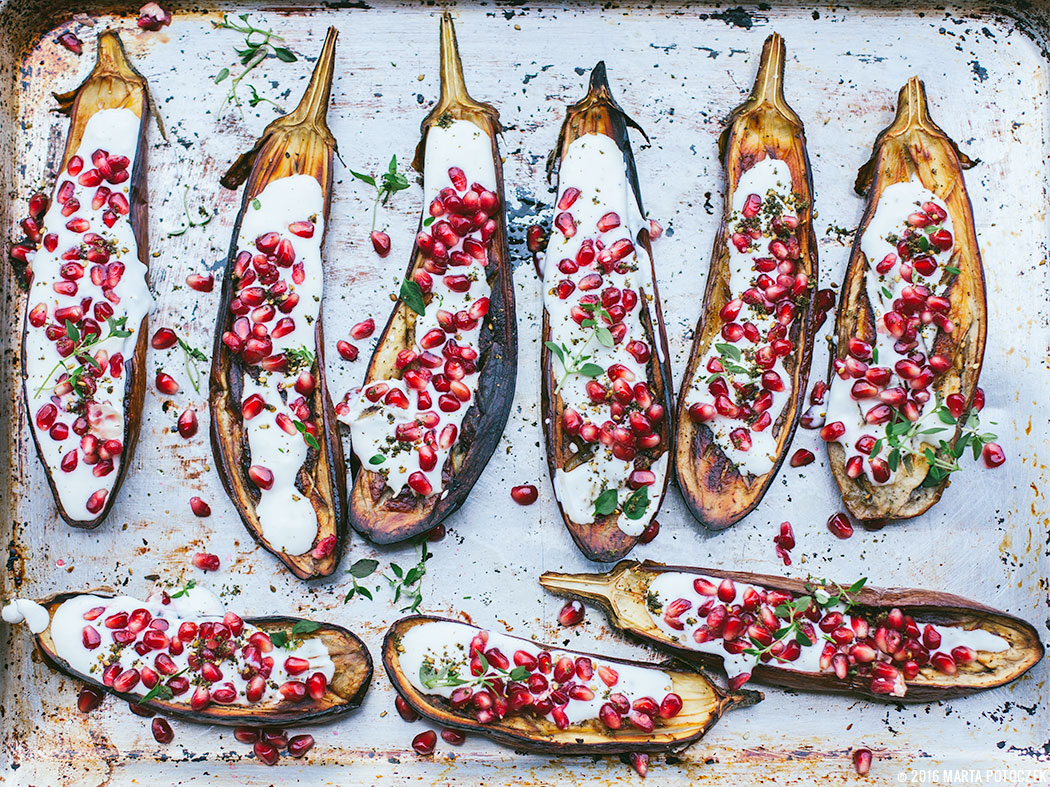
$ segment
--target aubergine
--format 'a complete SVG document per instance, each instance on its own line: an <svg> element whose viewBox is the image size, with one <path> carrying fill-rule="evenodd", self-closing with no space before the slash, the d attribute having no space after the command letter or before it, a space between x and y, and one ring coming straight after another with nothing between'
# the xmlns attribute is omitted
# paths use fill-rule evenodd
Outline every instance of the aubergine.
<svg viewBox="0 0 1050 787"><path fill-rule="evenodd" d="M673 436L669 421L672 408L669 355L656 282L648 223L644 213L628 128L641 129L613 99L603 61L592 70L587 96L570 106L548 166L548 175L558 169L558 198L544 265L541 407L547 459L562 518L578 548L592 561L611 562L627 554L658 512L667 488Z"/></svg>
<svg viewBox="0 0 1050 787"><path fill-rule="evenodd" d="M410 616L393 623L383 642L383 660L388 675L398 693L417 713L444 727L481 734L513 748L556 754L588 755L679 750L698 740L729 710L751 705L763 699L760 692L745 690L728 693L698 672L541 646L531 641L484 630L461 622L426 616ZM425 648L426 635L444 637L446 648L455 648L455 657L436 665L435 651L423 649L419 664L405 665L402 658L415 658L417 649ZM565 701L547 708L546 702L567 684L573 684ZM459 675L456 668L465 666L469 647L471 675ZM452 689L446 698L440 694L441 689Z"/></svg>
<svg viewBox="0 0 1050 787"><path fill-rule="evenodd" d="M788 451L802 411L810 369L815 323L814 295L818 276L817 246L813 230L813 185L803 123L783 98L785 45L776 33L766 39L754 87L748 100L732 111L719 143L726 184L725 208L716 239L700 318L679 396L676 441L676 472L689 512L709 529L720 530L736 523L758 506Z"/></svg>
<svg viewBox="0 0 1050 787"><path fill-rule="evenodd" d="M351 392L339 406L340 419L351 427L353 485L350 492L349 521L356 530L374 543L398 543L433 529L464 503L500 440L512 403L516 378L517 338L511 262L507 247L504 187L497 135L501 130L497 109L468 95L451 15L446 10L441 19L440 56L441 91L438 102L422 123L422 137L412 166L423 174L424 206L400 296L371 357L362 390Z"/></svg>
<svg viewBox="0 0 1050 787"><path fill-rule="evenodd" d="M332 166L336 143L326 121L334 69L336 29L330 28L305 94L295 111L272 122L252 150L238 158L221 182L231 190L247 180L228 256L216 328L210 382L211 442L220 477L246 528L262 546L278 557L296 576L305 579L327 576L334 572L346 543L346 496L342 448L325 377L323 323L322 319L323 265L321 254L332 195Z"/></svg>
<svg viewBox="0 0 1050 787"><path fill-rule="evenodd" d="M37 604L20 599L4 608L4 619L15 623L24 617L34 631L36 645L48 664L68 676L135 705L191 722L222 725L285 726L329 721L359 707L371 682L373 667L368 649L358 637L341 626L285 616L245 618L223 611L217 597L200 589L185 589L179 594L156 593L144 602L103 589L76 593L60 593ZM145 644L146 655L139 655L134 646ZM188 666L192 654L197 654L196 667ZM7 614L13 605L17 610L13 619ZM164 620L168 627L160 628L157 620Z"/></svg>
<svg viewBox="0 0 1050 787"><path fill-rule="evenodd" d="M1002 686L1020 677L1043 658L1043 647L1034 627L1015 616L952 594L916 589L878 589L859 582L846 587L824 580L802 580L723 570L623 561L606 574L542 574L539 584L553 592L593 602L604 608L613 626L643 641L669 651L683 661L705 667L724 666L733 686L749 678L792 689L853 694L868 699L911 702L933 702ZM778 641L785 645L774 654L767 649ZM723 613L735 600L742 608ZM790 628L792 618L799 621L797 629ZM711 605L705 613L699 602Z"/></svg>
<svg viewBox="0 0 1050 787"><path fill-rule="evenodd" d="M152 299L147 282L149 251L148 243L147 128L150 107L147 82L129 63L119 35L111 30L98 35L96 65L78 89L56 96L61 112L71 117L70 128L52 200L39 195L30 201L30 215L21 225L41 247L35 254L21 349L24 396L33 438L60 516L73 527L96 528L108 515L131 462L140 429L146 382L147 322Z"/></svg>
<svg viewBox="0 0 1050 787"><path fill-rule="evenodd" d="M957 444L974 411L987 334L987 310L983 267L962 170L974 164L930 117L924 84L915 76L900 91L895 120L876 139L872 156L857 176L856 191L869 199L852 248L836 324L837 344L825 423L820 434L827 442L830 465L847 510L858 520L875 521L910 518L922 514L941 498L959 454Z"/></svg>

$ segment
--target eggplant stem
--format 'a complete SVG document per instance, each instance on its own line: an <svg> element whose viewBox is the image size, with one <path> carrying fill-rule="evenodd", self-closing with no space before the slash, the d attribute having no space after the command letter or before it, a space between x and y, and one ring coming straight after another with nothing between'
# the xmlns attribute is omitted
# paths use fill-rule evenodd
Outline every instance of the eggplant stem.
<svg viewBox="0 0 1050 787"><path fill-rule="evenodd" d="M591 574L587 573L571 574L555 572L546 572L539 577L539 583L547 590L557 594L578 597L600 602L611 600L617 584L626 573L639 568L639 564L634 561L623 561L609 572L602 574Z"/></svg>

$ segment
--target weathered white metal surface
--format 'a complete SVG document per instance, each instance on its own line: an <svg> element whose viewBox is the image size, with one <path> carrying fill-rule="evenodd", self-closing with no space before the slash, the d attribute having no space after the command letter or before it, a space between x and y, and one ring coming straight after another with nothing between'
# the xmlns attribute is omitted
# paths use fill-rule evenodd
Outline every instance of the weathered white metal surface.
<svg viewBox="0 0 1050 787"><path fill-rule="evenodd" d="M749 90L763 38L777 29L788 45L787 97L806 125L815 177L822 287L840 282L849 250L826 227L855 227L863 206L850 187L878 131L889 122L897 90L914 72L925 78L934 117L980 165L967 175L988 277L990 331L982 384L1008 460L998 472L968 466L928 515L839 542L823 526L840 502L815 434L800 430L794 445L814 449L821 461L801 470L784 468L757 511L733 529L712 536L691 520L673 488L662 508L660 538L634 555L676 562L944 589L1020 614L1047 632L1047 346L1050 339L1046 246L1047 62L1040 45L1041 6L1026 8L1027 22L991 12L807 6L724 12L704 6L609 7L553 4L493 8L463 4L455 9L469 88L502 112L506 179L520 242L533 201L550 202L542 168L568 104L582 95L588 68L604 57L617 98L650 133L653 146L634 140L646 207L671 230L654 247L677 386L700 305L723 185L714 143L724 116ZM349 578L307 585L296 580L248 537L219 486L207 440L205 400L191 389L178 352L154 352L149 363L175 374L183 390L169 400L150 389L139 447L119 500L107 522L93 533L71 530L58 519L24 423L16 344L24 305L11 276L4 274L2 365L6 571L0 572L0 596L31 595L108 583L145 593L152 575L210 583L239 611L304 613L351 626L378 652L383 631L399 614L383 581L374 601L342 602ZM380 668L364 707L338 724L310 730L318 740L307 764L284 760L280 770L265 769L225 730L177 724L174 744L155 745L146 722L112 700L86 718L75 709L77 686L32 660L26 632L3 627L0 696L4 741L0 779L12 784L267 783L350 784L636 784L637 776L618 761L519 755L476 738L422 760L407 745L423 724L407 725L394 713L392 691ZM649 780L662 784L854 782L848 751L861 743L874 749L873 783L901 783L950 768L1047 768L1050 709L1042 701L1046 663L1012 686L948 703L904 707L768 689L760 706L728 715L708 737L669 764L656 757ZM558 517L540 448L538 417L538 281L520 243L516 270L520 363L515 405L500 448L428 564L422 610L440 614L466 613L475 621L545 640L657 659L657 653L624 643L594 610L571 632L556 627L557 600L540 591L535 578L544 570L595 570L579 556ZM160 34L140 34L130 19L116 19L134 62L149 80L170 138L150 130L153 326L171 325L196 346L210 348L218 295L188 291L185 274L206 267L220 271L240 195L220 189L217 176L274 115L270 106L220 111L225 88L210 79L222 66L234 67L238 34L211 29L215 14L182 13ZM330 123L347 166L368 171L411 158L421 120L437 93L438 11L432 7L393 3L235 8L280 31L302 59L293 65L269 61L250 81L287 108L296 103L329 23L341 30ZM31 3L1 2L4 226L12 226L33 186L51 177L67 125L51 113L50 91L74 87L94 62L91 40L79 60L52 42L74 11L39 16ZM393 237L393 253L381 261L367 243L372 195L339 164L328 241L325 315L331 387L336 396L361 380L370 346L353 365L340 360L333 344L366 315L385 321L417 219L419 187L397 194L378 219ZM376 550L355 536L343 567L362 557L413 564L414 547ZM175 238L186 184L190 203L216 212L212 223ZM796 532L795 566L781 568L771 539L786 518ZM174 431L176 414L189 403L199 408L201 435L186 442ZM203 547L222 556L223 570L206 578L188 562ZM542 498L529 509L511 503L509 486L536 482ZM191 493L211 502L212 518L196 520L187 507ZM820 351L812 378L821 376L827 352Z"/></svg>

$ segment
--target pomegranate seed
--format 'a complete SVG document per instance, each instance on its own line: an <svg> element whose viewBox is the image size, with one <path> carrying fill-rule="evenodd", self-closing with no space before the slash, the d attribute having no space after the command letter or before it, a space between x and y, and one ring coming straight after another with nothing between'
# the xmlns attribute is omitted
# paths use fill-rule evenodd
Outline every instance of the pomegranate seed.
<svg viewBox="0 0 1050 787"><path fill-rule="evenodd" d="M342 358L348 361L354 361L357 359L359 352L358 348L352 344L344 340L337 341L337 350Z"/></svg>
<svg viewBox="0 0 1050 787"><path fill-rule="evenodd" d="M526 485L516 486L511 489L511 498L520 505L526 506L534 503L538 498L538 491L535 485Z"/></svg>
<svg viewBox="0 0 1050 787"><path fill-rule="evenodd" d="M930 663L939 671L948 675L954 675L957 671L957 666L953 656L938 651L931 656Z"/></svg>
<svg viewBox="0 0 1050 787"><path fill-rule="evenodd" d="M187 276L186 283L192 289L199 292L212 292L214 285L214 276L210 273L205 274L193 273Z"/></svg>
<svg viewBox="0 0 1050 787"><path fill-rule="evenodd" d="M198 432L198 421L196 413L193 408L186 408L180 415L177 421L177 430L182 437L187 439L193 437Z"/></svg>
<svg viewBox="0 0 1050 787"><path fill-rule="evenodd" d="M659 707L658 714L662 719L669 719L674 717L681 711L683 704L681 697L677 694L673 693L669 693L664 698Z"/></svg>
<svg viewBox="0 0 1050 787"><path fill-rule="evenodd" d="M615 212L608 212L599 218L596 224L597 227L600 232L606 232L620 226L621 222L619 215Z"/></svg>
<svg viewBox="0 0 1050 787"><path fill-rule="evenodd" d="M559 624L564 627L570 627L578 624L583 620L585 612L584 608L581 602L575 599L568 602L563 606L558 615Z"/></svg>
<svg viewBox="0 0 1050 787"><path fill-rule="evenodd" d="M545 235L545 231L542 225L538 224L533 224L528 227L526 236L528 249L531 253L535 254L541 251L544 247Z"/></svg>
<svg viewBox="0 0 1050 787"><path fill-rule="evenodd" d="M164 744L170 743L174 738L174 733L171 726L168 721L160 717L155 717L152 721L151 726L151 730L154 737L159 743Z"/></svg>
<svg viewBox="0 0 1050 787"><path fill-rule="evenodd" d="M1005 453L999 444L992 442L985 444L982 450L982 455L985 465L990 468L995 468L1001 466L1005 461Z"/></svg>
<svg viewBox="0 0 1050 787"><path fill-rule="evenodd" d="M217 555L211 553L199 552L194 555L192 561L193 565L197 568L204 571L217 571L220 566L220 561Z"/></svg>
<svg viewBox="0 0 1050 787"><path fill-rule="evenodd" d="M657 537L660 527L658 520L653 520L638 537L639 543L648 544Z"/></svg>
<svg viewBox="0 0 1050 787"><path fill-rule="evenodd" d="M577 228L575 220L569 212L562 212L557 214L554 221L554 226L567 238L571 238L576 234Z"/></svg>
<svg viewBox="0 0 1050 787"><path fill-rule="evenodd" d="M558 202L557 207L559 211L565 211L572 207L581 193L580 190L574 187L568 187L563 192Z"/></svg>
<svg viewBox="0 0 1050 787"><path fill-rule="evenodd" d="M410 723L417 721L419 717L418 713L413 709L403 697L398 694L395 698L395 706L397 711L403 720Z"/></svg>
<svg viewBox="0 0 1050 787"><path fill-rule="evenodd" d="M852 753L852 759L855 770L858 775L865 776L869 773L872 759L872 752L866 748L857 748Z"/></svg>
<svg viewBox="0 0 1050 787"><path fill-rule="evenodd" d="M631 752L628 756L631 766L643 779L647 775L649 767L649 754L638 752Z"/></svg>
<svg viewBox="0 0 1050 787"><path fill-rule="evenodd" d="M179 386L175 379L166 373L162 372L158 372L156 378L156 387L159 392L166 395L173 395L178 392Z"/></svg>
<svg viewBox="0 0 1050 787"><path fill-rule="evenodd" d="M86 714L98 707L101 703L103 696L102 692L90 686L83 686L79 692L77 704L80 711Z"/></svg>
<svg viewBox="0 0 1050 787"><path fill-rule="evenodd" d="M253 745L253 750L256 757L264 764L271 766L275 765L278 761L280 756L278 749L273 745L265 741L258 741Z"/></svg>
<svg viewBox="0 0 1050 787"><path fill-rule="evenodd" d="M825 425L819 430L820 437L827 442L833 442L840 438L845 432L845 427L842 421L836 421Z"/></svg>
<svg viewBox="0 0 1050 787"><path fill-rule="evenodd" d="M412 741L412 747L419 755L426 756L433 754L436 743L437 736L433 730L427 730L415 736Z"/></svg>
<svg viewBox="0 0 1050 787"><path fill-rule="evenodd" d="M194 515L201 518L205 518L211 516L211 509L207 502L199 497L194 496L190 498L189 504Z"/></svg>
<svg viewBox="0 0 1050 787"><path fill-rule="evenodd" d="M175 345L179 339L176 334L171 328L160 328L154 334L151 341L151 346L155 349L162 350L167 349Z"/></svg>
<svg viewBox="0 0 1050 787"><path fill-rule="evenodd" d="M849 539L853 534L853 528L846 514L840 512L833 515L827 520L827 527L830 532L838 538L843 539Z"/></svg>
<svg viewBox="0 0 1050 787"><path fill-rule="evenodd" d="M717 596L719 600L727 604L732 602L736 596L736 587L731 579L726 578L722 580L717 589Z"/></svg>
<svg viewBox="0 0 1050 787"><path fill-rule="evenodd" d="M255 485L261 489L266 490L270 489L274 482L274 477L272 471L265 467L260 465L251 465L248 470L248 476Z"/></svg>

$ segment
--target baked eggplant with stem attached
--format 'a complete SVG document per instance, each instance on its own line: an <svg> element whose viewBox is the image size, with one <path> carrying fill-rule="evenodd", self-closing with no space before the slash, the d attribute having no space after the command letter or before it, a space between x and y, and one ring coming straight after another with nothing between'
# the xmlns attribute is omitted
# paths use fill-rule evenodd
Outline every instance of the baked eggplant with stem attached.
<svg viewBox="0 0 1050 787"><path fill-rule="evenodd" d="M918 589L878 589L860 580L846 587L827 580L801 580L740 572L624 561L605 574L542 574L540 584L552 592L593 602L605 609L613 626L699 666L723 666L735 687L752 677L765 683L796 689L846 693L878 700L923 702L936 701L998 687L1017 679L1043 658L1043 647L1035 628L1017 617L952 594Z"/></svg>
<svg viewBox="0 0 1050 787"><path fill-rule="evenodd" d="M516 748L558 754L607 754L679 750L698 740L728 710L753 704L763 697L756 691L725 692L700 673L555 648L455 621L427 616L409 616L393 624L383 642L383 662L394 688L419 714L445 727L478 733Z"/></svg>
<svg viewBox="0 0 1050 787"><path fill-rule="evenodd" d="M774 33L765 42L754 87L748 100L734 110L719 142L726 183L724 215L716 239L700 318L679 396L675 459L679 485L691 513L709 529L724 529L742 519L759 504L785 457L804 405L814 337L814 295L817 285L817 249L812 224L813 187L803 124L784 99L785 46L781 37Z"/></svg>
<svg viewBox="0 0 1050 787"><path fill-rule="evenodd" d="M336 142L326 123L334 66L336 29L330 28L305 94L295 111L272 122L252 150L240 157L222 179L223 186L232 189L247 181L229 252L216 330L210 384L211 435L213 451L222 482L251 535L302 579L329 576L336 568L346 540L346 514L342 451L325 377L323 328L321 310L324 274L321 254L332 192L332 166Z"/></svg>
<svg viewBox="0 0 1050 787"><path fill-rule="evenodd" d="M95 528L107 517L130 463L139 434L146 381L147 324L152 298L147 284L148 258L147 124L150 106L146 80L129 64L119 36L110 30L98 35L96 65L82 84L72 92L56 96L61 112L70 117L70 129L51 201L39 194L30 201L30 216L21 225L40 247L32 259L33 273L22 340L22 370L25 401L33 438L60 516L73 527Z"/></svg>
<svg viewBox="0 0 1050 787"><path fill-rule="evenodd" d="M517 343L511 268L506 239L502 166L496 138L501 129L496 108L471 98L466 89L451 15L442 14L440 54L441 93L437 104L424 120L413 166L423 173L424 207L400 296L373 353L362 389L349 392L337 408L340 420L350 425L354 479L349 500L349 522L375 544L399 542L429 531L462 505L493 453L503 431L512 403L516 373Z"/></svg>
<svg viewBox="0 0 1050 787"><path fill-rule="evenodd" d="M911 518L925 512L940 498L965 444L975 437L975 412L980 409L978 382L986 342L987 316L984 276L971 207L961 171L974 165L930 117L924 84L915 76L900 91L895 120L876 139L871 159L859 172L855 190L869 199L857 232L843 286L836 327L837 344L825 423L820 434L827 443L830 465L848 512L865 521Z"/></svg>
<svg viewBox="0 0 1050 787"><path fill-rule="evenodd" d="M563 520L577 546L591 560L610 562L628 553L659 510L668 482L668 458L671 452L671 380L666 339L656 285L648 223L644 217L635 163L627 134L629 126L641 130L612 98L604 62L592 69L587 96L570 107L548 166L549 174L558 169L558 199L543 268L542 420L549 468Z"/></svg>
<svg viewBox="0 0 1050 787"><path fill-rule="evenodd" d="M170 594L159 587L144 601L105 589L56 595L39 603L19 598L3 608L3 620L14 623L24 619L34 634L39 651L52 667L79 681L156 712L199 723L229 725L293 725L331 720L359 706L369 686L373 669L369 651L355 635L340 626L287 616L244 618L225 610L216 595L203 588L190 586Z"/></svg>

